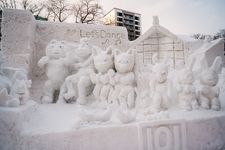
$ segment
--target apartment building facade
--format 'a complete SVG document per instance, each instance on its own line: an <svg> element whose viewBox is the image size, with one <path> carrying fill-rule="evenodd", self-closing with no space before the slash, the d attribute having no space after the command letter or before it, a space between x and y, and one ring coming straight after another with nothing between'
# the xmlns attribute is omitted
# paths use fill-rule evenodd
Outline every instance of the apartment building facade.
<svg viewBox="0 0 225 150"><path fill-rule="evenodd" d="M114 8L106 14L103 18L103 24L107 25L120 26L126 27L128 32L128 38L131 42L132 41L138 38L141 34L141 14L117 8Z"/></svg>

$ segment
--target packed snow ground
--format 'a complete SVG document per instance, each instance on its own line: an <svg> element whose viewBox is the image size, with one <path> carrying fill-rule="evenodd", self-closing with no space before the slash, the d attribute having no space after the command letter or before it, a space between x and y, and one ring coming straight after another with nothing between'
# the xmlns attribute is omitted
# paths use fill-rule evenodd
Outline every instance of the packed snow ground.
<svg viewBox="0 0 225 150"><path fill-rule="evenodd" d="M103 122L99 122L95 121L82 123L79 128L77 128L80 112L81 110L85 109L90 110L94 110L94 108L90 106L82 106L75 104L44 104L42 105L38 105L36 112L34 113L29 121L24 123L23 129L22 133L27 135L52 133L65 132L69 131L89 128L104 127L117 126L122 125L126 125L119 122L114 115L115 111L112 111L113 116L109 121ZM225 91L220 94L220 98L222 106L220 111L207 110L201 109L189 111L185 111L178 108L171 108L167 111L162 112L157 114L144 115L143 110L136 110L137 114L136 121L129 123L132 124L137 124L140 122L145 122L147 121L152 122L162 120L187 120L185 121L192 120L198 120L218 117L225 116ZM95 113L95 111L92 112Z"/></svg>

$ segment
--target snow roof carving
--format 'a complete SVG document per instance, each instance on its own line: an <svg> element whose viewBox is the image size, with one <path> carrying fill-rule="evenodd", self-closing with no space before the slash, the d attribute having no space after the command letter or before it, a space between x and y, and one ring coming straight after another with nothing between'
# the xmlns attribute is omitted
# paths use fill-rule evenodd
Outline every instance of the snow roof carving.
<svg viewBox="0 0 225 150"><path fill-rule="evenodd" d="M150 37L155 37L153 36L158 35L158 38L160 38L160 36L163 37L169 37L169 38L178 40L183 41L183 40L171 32L167 29L160 25L159 22L158 16L153 16L153 26L149 29L142 35L136 40L131 43L131 47L134 47L139 43Z"/></svg>

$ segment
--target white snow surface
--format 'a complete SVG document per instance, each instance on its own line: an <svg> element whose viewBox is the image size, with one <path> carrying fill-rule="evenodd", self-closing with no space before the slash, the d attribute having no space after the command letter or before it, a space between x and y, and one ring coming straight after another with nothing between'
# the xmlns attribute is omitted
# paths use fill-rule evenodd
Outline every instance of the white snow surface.
<svg viewBox="0 0 225 150"><path fill-rule="evenodd" d="M89 122L83 122L78 129L77 124L79 121L79 115L82 109L94 111L92 112L95 113L97 109L93 105L83 106L76 104L42 104L38 106L36 111L28 122L25 122L23 126L22 133L26 135L41 134L54 133L72 131L83 129L92 128L105 127L109 127L125 125L118 121L116 117L116 110L113 108L111 120L104 122L97 121ZM170 108L166 111L164 111L155 114L145 115L142 110L131 110L134 114L136 111L136 120L129 124L137 124L143 122L149 121L151 122L169 120L177 120L179 119L188 121L191 120L199 120L220 117L225 115L225 92L220 93L220 98L222 107L220 111L207 110L201 109L189 111L185 111L178 108ZM102 112L106 110L102 108Z"/></svg>

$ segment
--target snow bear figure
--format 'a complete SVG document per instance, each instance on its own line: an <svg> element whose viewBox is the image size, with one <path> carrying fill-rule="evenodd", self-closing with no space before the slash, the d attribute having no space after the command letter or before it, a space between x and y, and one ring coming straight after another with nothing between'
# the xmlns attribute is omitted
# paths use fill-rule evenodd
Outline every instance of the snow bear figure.
<svg viewBox="0 0 225 150"><path fill-rule="evenodd" d="M77 102L77 103L82 105L87 103L87 96L90 95L91 92L93 88L92 87L92 83L90 79L89 75L94 72L94 68L92 54L92 45L89 44L89 41L91 41L87 38L82 38L80 41L79 45L75 52L77 58L78 57L80 59L78 62L73 64L73 68L78 71L69 76L65 79L65 82L62 90L64 91L61 93L60 94L63 100L60 100L60 102L67 101L67 102L75 98Z"/></svg>
<svg viewBox="0 0 225 150"><path fill-rule="evenodd" d="M149 97L151 100L150 105L147 109L148 112L153 112L153 113L161 111L163 109L167 108L168 102L170 99L172 86L171 81L167 79L168 73L168 65L166 64L167 62L167 58L164 58L166 59L162 62L158 62L154 64L153 69L153 79L150 79L149 83L150 91L149 89L150 97ZM157 54L153 54L153 59L157 60L155 59L158 57Z"/></svg>
<svg viewBox="0 0 225 150"><path fill-rule="evenodd" d="M218 75L220 71L222 68L222 58L219 56L217 56L214 61L211 67L208 68L202 71L200 77L200 89L198 93L199 102L202 108L206 109L210 109L210 108L217 111L220 110L221 107L219 99L219 93L220 91L218 85L217 87L218 79Z"/></svg>
<svg viewBox="0 0 225 150"><path fill-rule="evenodd" d="M180 108L184 109L189 111L193 109L197 109L199 105L198 105L196 92L195 88L193 84L194 80L193 72L192 69L194 62L195 59L193 59L189 66L187 66L183 69L179 71L178 76L178 83L179 83L177 91L178 95L179 104Z"/></svg>
<svg viewBox="0 0 225 150"><path fill-rule="evenodd" d="M135 78L133 70L134 66L134 50L132 49L130 49L126 52L122 52L119 50L115 50L114 57L115 68L117 72L116 73L114 79L115 85L115 89L111 98L114 102L125 108L130 108L134 107L135 103L135 95L134 82Z"/></svg>
<svg viewBox="0 0 225 150"><path fill-rule="evenodd" d="M102 103L107 103L109 94L113 87L112 86L110 83L110 80L113 80L113 75L114 77L115 72L113 69L113 58L112 47L108 47L106 51L100 50L102 49L95 47L97 48L93 48L92 53L93 58L94 62L95 69L97 70L97 73L94 73L90 75L92 81L95 85L93 92L95 99Z"/></svg>
<svg viewBox="0 0 225 150"><path fill-rule="evenodd" d="M69 74L68 66L69 66L67 59L65 56L65 44L63 41L51 40L47 46L46 49L46 56L44 56L39 60L38 65L40 68L44 68L46 69L47 81L45 82L44 95L42 98L42 103L50 103L57 100L57 95L59 92L60 88L63 83L65 79Z"/></svg>

